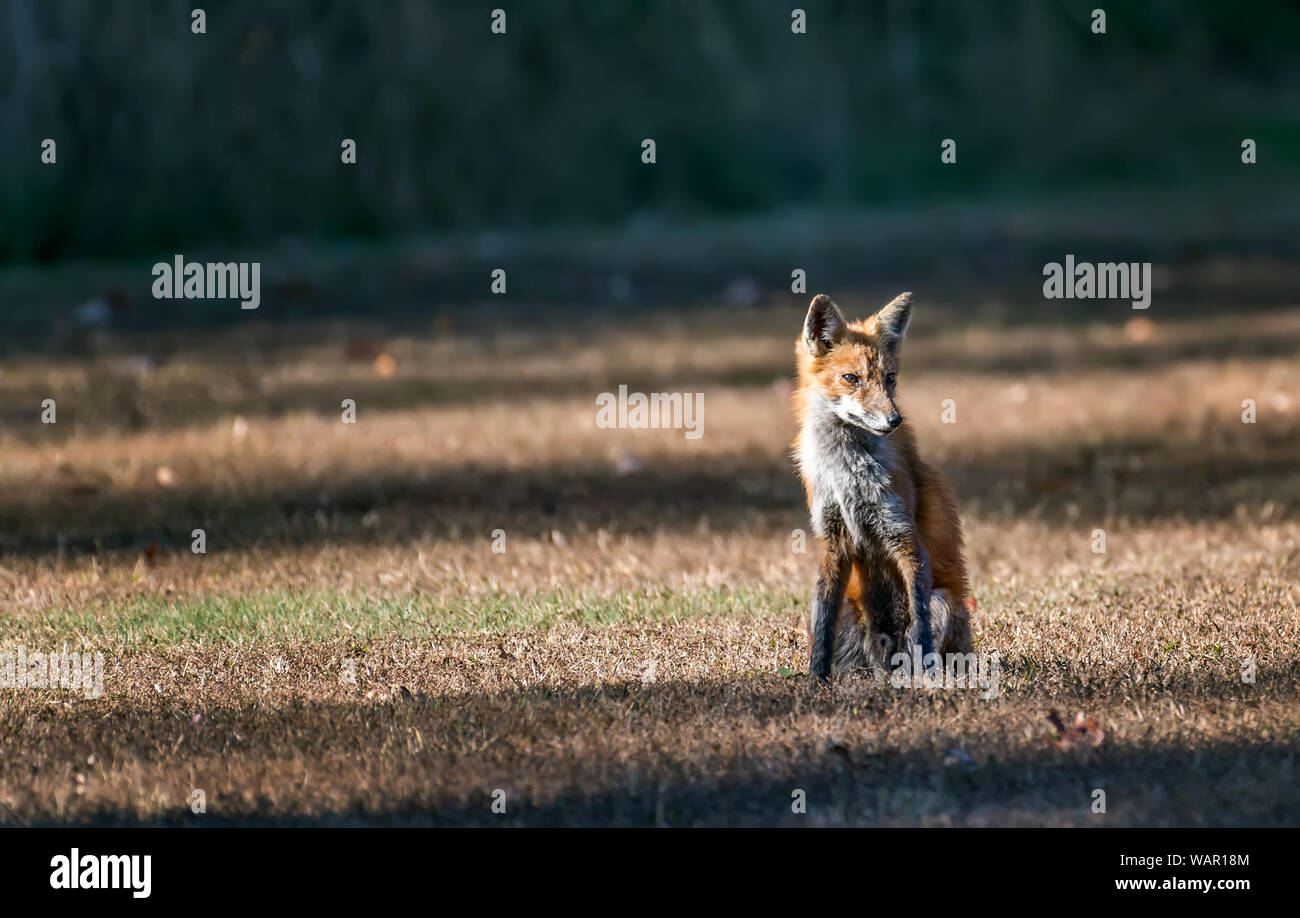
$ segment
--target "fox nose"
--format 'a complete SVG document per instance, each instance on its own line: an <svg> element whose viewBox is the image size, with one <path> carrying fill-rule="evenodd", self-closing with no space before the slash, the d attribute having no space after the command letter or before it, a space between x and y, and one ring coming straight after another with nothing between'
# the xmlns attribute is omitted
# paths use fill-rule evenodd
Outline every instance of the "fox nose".
<svg viewBox="0 0 1300 918"><path fill-rule="evenodd" d="M898 427L902 422L902 418L901 414L894 410L886 419L888 426L891 431L898 428Z"/></svg>

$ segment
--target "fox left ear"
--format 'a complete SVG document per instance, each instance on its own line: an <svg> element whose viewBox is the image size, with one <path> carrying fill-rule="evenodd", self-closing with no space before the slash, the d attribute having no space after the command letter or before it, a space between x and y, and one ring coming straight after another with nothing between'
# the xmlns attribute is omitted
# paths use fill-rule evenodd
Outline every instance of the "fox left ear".
<svg viewBox="0 0 1300 918"><path fill-rule="evenodd" d="M826 294L818 294L812 299L805 321L803 333L804 345L813 357L822 357L844 337L846 323L843 315L835 303Z"/></svg>
<svg viewBox="0 0 1300 918"><path fill-rule="evenodd" d="M912 292L903 292L879 310L876 316L876 326L881 336L894 346L901 342L910 324L913 296Z"/></svg>

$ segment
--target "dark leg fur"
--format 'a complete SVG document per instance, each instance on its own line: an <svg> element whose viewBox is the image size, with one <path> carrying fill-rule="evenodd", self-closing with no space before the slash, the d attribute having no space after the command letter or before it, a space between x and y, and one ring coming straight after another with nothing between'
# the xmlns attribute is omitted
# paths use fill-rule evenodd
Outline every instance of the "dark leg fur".
<svg viewBox="0 0 1300 918"><path fill-rule="evenodd" d="M916 549L916 560L911 587L911 613L907 636L908 649L919 644L922 658L935 651L931 618L931 602L932 586L929 560L924 548L918 545Z"/></svg>
<svg viewBox="0 0 1300 918"><path fill-rule="evenodd" d="M834 652L837 621L843 599L849 568L848 560L834 553L828 553L823 561L822 568L817 581L813 602L810 633L812 645L810 667L810 675L824 681L829 679Z"/></svg>
<svg viewBox="0 0 1300 918"><path fill-rule="evenodd" d="M903 647L907 622L904 612L906 608L905 598L894 578L885 576L878 576L868 584L865 604L869 614L869 633L874 641L886 636L890 649ZM879 654L879 645L872 647ZM882 662L888 663L887 655Z"/></svg>

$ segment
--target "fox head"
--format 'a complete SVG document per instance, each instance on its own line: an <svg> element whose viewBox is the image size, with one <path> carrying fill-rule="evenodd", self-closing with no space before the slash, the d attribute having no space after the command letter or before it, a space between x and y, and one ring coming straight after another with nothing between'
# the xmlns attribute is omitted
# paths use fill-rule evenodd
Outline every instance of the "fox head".
<svg viewBox="0 0 1300 918"><path fill-rule="evenodd" d="M829 296L821 293L812 299L796 349L801 380L827 402L832 411L845 423L859 427L879 436L887 436L900 426L902 418L894 399L898 367L898 353L911 317L912 293L906 292L899 295L867 319L849 323Z"/></svg>

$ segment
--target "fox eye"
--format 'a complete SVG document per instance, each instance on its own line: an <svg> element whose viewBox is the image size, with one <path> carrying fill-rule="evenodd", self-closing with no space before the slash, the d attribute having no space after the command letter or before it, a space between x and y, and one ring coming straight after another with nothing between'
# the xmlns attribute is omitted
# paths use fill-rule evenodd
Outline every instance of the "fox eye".
<svg viewBox="0 0 1300 918"><path fill-rule="evenodd" d="M842 379L850 385L857 385L859 381L859 377L857 375L850 373L842 374Z"/></svg>
<svg viewBox="0 0 1300 918"><path fill-rule="evenodd" d="M896 373L891 372L886 375L885 380L885 384L891 386L895 384L896 380Z"/></svg>

